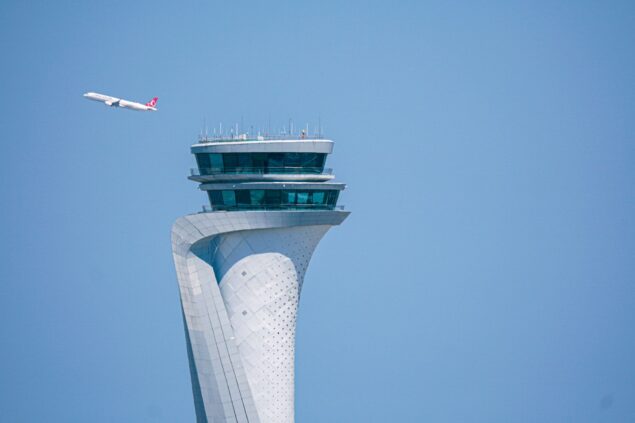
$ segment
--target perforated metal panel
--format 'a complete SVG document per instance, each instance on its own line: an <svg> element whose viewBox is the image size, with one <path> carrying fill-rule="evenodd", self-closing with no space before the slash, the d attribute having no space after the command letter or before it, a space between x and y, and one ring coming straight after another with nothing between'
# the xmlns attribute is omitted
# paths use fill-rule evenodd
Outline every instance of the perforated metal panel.
<svg viewBox="0 0 635 423"><path fill-rule="evenodd" d="M197 418L199 422L257 423L262 422L293 423L293 378L295 323L300 291L309 260L318 241L331 226L340 224L348 215L346 211L270 211L264 212L200 213L179 218L172 227L172 247L187 334L187 341Z"/></svg>
<svg viewBox="0 0 635 423"><path fill-rule="evenodd" d="M214 243L216 247L213 257L213 264L240 354L260 419L263 423L274 422L292 422L294 410L294 362L296 319L300 292L305 272L316 245L330 226L301 227L234 232L220 236Z"/></svg>

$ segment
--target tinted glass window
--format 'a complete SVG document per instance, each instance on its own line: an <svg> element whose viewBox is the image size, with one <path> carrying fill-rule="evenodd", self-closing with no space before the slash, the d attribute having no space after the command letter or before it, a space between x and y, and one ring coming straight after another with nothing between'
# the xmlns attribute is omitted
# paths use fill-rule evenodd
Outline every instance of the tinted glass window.
<svg viewBox="0 0 635 423"><path fill-rule="evenodd" d="M265 169L267 160L267 153L255 153L251 154L252 158L252 166L257 169Z"/></svg>
<svg viewBox="0 0 635 423"><path fill-rule="evenodd" d="M232 206L236 205L236 199L234 191L228 190L223 190L222 193L223 200L223 204L227 206Z"/></svg>
<svg viewBox="0 0 635 423"><path fill-rule="evenodd" d="M221 154L209 154L209 159L210 165L209 167L215 172L222 172L223 170L223 158Z"/></svg>
<svg viewBox="0 0 635 423"><path fill-rule="evenodd" d="M298 173L321 173L323 170L326 154L318 153L225 153L221 154L215 153L200 153L195 155L198 167L201 174L230 173L279 173L283 174Z"/></svg>
<svg viewBox="0 0 635 423"><path fill-rule="evenodd" d="M237 172L240 173L251 173L253 166L252 158L251 154L238 154L238 165Z"/></svg>
<svg viewBox="0 0 635 423"><path fill-rule="evenodd" d="M269 205L270 206L279 205L283 202L281 200L282 192L279 190L266 190L265 193L265 204Z"/></svg>
<svg viewBox="0 0 635 423"><path fill-rule="evenodd" d="M262 205L264 204L265 192L264 190L250 190L250 204L255 205Z"/></svg>
<svg viewBox="0 0 635 423"><path fill-rule="evenodd" d="M268 155L267 165L269 169L269 171L274 173L278 171L282 168L284 167L283 154L281 153L272 153Z"/></svg>
<svg viewBox="0 0 635 423"><path fill-rule="evenodd" d="M208 196L209 194L210 201L213 206L217 205L221 205L224 203L223 198L221 191L208 191Z"/></svg>
<svg viewBox="0 0 635 423"><path fill-rule="evenodd" d="M209 154L197 154L195 155L198 167L201 174L206 174L206 171L210 166Z"/></svg>
<svg viewBox="0 0 635 423"><path fill-rule="evenodd" d="M328 204L334 206L337 202L339 191L335 190L331 190L329 191L328 192Z"/></svg>
<svg viewBox="0 0 635 423"><path fill-rule="evenodd" d="M301 153L286 153L284 157L284 162L285 166L290 167L301 167L303 163L303 154Z"/></svg>
<svg viewBox="0 0 635 423"><path fill-rule="evenodd" d="M297 192L297 204L306 204L308 201L309 193L307 192Z"/></svg>
<svg viewBox="0 0 635 423"><path fill-rule="evenodd" d="M228 154L223 154L223 159L225 172L231 173L235 172L237 167L238 167L238 154L230 153Z"/></svg>
<svg viewBox="0 0 635 423"><path fill-rule="evenodd" d="M236 199L236 203L239 205L249 205L251 204L251 200L250 191L248 190L236 190L235 193Z"/></svg>
<svg viewBox="0 0 635 423"><path fill-rule="evenodd" d="M337 202L339 190L224 190L222 191L208 191L208 195L213 208L217 210L228 210L276 208L291 209L309 209L313 208L322 209L333 209Z"/></svg>

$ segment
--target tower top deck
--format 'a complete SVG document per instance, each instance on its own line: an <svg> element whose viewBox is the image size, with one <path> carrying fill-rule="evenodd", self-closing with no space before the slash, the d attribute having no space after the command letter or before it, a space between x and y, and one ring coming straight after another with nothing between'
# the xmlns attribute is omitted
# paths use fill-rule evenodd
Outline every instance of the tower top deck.
<svg viewBox="0 0 635 423"><path fill-rule="evenodd" d="M191 146L191 152L196 157L197 168L192 169L189 179L200 183L199 188L207 193L213 211L265 210L335 210L340 191L346 188L344 184L332 182L334 176L331 170L324 167L327 156L332 153L334 144L332 140L324 139L321 135L307 136L307 131L303 131L299 134L280 134L273 136L258 135L251 137L247 134L203 137Z"/></svg>
<svg viewBox="0 0 635 423"><path fill-rule="evenodd" d="M299 133L264 134L250 134L246 133L236 134L208 135L203 135L199 137L199 144L226 142L247 141L279 141L283 140L292 141L300 141L321 140L325 139L322 134L308 134L303 131Z"/></svg>

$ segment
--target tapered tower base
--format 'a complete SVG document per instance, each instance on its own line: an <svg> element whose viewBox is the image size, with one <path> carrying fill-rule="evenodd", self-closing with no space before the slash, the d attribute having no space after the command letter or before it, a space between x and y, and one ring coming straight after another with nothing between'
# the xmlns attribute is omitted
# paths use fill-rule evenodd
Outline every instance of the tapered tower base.
<svg viewBox="0 0 635 423"><path fill-rule="evenodd" d="M245 211L200 213L179 218L172 228L172 245L182 305L196 412L198 422L232 422L269 423L294 422L294 357L297 308L304 275L315 247L331 226L338 225L348 216L348 212L331 210L291 211Z"/></svg>

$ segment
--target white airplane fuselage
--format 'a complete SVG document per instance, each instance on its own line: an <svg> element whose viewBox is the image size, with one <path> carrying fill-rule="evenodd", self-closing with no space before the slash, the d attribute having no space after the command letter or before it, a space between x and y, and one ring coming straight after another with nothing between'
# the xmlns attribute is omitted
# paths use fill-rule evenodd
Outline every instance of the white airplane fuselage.
<svg viewBox="0 0 635 423"><path fill-rule="evenodd" d="M142 111L158 111L154 106L156 103L157 99L155 98L145 105L140 103L126 100L102 94L93 92L88 92L82 95L89 100L97 101L101 102L108 106L113 107L128 108L133 110Z"/></svg>

